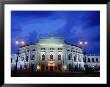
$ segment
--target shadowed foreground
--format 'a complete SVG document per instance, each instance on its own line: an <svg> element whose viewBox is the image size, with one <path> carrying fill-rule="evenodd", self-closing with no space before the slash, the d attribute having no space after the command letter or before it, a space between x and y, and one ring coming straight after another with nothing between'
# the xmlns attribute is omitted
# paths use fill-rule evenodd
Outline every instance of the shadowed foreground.
<svg viewBox="0 0 110 87"><path fill-rule="evenodd" d="M16 71L18 72L12 71L11 74L12 77L100 77L100 72L55 72L51 71L45 72L39 72L25 71Z"/></svg>

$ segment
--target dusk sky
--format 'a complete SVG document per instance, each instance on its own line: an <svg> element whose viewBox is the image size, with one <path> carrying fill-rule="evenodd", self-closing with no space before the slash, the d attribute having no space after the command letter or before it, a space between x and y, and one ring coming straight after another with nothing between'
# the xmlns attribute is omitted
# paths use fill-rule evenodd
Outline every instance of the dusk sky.
<svg viewBox="0 0 110 87"><path fill-rule="evenodd" d="M99 54L100 52L100 11L12 11L11 14L11 52L16 54L18 47L15 43L16 40L22 40L26 42L28 44L35 44L38 40L41 33L42 38L43 37L48 36L52 33L57 37L61 37L64 36L65 42L79 46L79 40L85 40L89 43L85 46L84 47L87 54Z"/></svg>

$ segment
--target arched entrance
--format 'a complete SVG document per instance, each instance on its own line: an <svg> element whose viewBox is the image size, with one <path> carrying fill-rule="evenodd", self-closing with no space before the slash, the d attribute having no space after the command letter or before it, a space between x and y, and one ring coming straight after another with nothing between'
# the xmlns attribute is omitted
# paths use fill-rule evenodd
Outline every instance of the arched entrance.
<svg viewBox="0 0 110 87"><path fill-rule="evenodd" d="M53 59L53 55L51 53L50 58L50 60L48 62L48 69L49 71L53 71L55 66L55 63Z"/></svg>
<svg viewBox="0 0 110 87"><path fill-rule="evenodd" d="M62 63L58 63L57 67L58 65L58 71L62 71Z"/></svg>
<svg viewBox="0 0 110 87"><path fill-rule="evenodd" d="M41 64L41 72L45 71L45 64Z"/></svg>

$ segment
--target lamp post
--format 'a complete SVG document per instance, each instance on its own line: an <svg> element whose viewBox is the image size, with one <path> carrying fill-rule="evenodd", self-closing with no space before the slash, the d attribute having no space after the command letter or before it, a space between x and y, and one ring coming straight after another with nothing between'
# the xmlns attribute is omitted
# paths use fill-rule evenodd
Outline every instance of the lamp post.
<svg viewBox="0 0 110 87"><path fill-rule="evenodd" d="M79 44L82 48L83 50L83 54L86 55L86 53L84 47L85 46L89 43L85 40L81 40L80 39ZM84 59L83 59L86 64L86 60L84 55ZM84 66L86 65L85 63ZM85 66L85 68L86 68L86 67Z"/></svg>
<svg viewBox="0 0 110 87"><path fill-rule="evenodd" d="M84 46L85 46L89 43L85 40L81 40L80 39L79 44L82 48L84 51Z"/></svg>
<svg viewBox="0 0 110 87"><path fill-rule="evenodd" d="M24 41L19 41L19 40L15 41L15 43L19 48L20 46L24 46L25 45L25 42ZM17 61L19 60L17 59L17 61L16 61L16 69L17 69ZM18 58L18 57L17 57Z"/></svg>

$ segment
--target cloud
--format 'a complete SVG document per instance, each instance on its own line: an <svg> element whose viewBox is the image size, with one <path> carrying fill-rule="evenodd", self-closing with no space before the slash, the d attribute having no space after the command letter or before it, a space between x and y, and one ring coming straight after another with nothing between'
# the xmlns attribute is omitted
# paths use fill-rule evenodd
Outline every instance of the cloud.
<svg viewBox="0 0 110 87"><path fill-rule="evenodd" d="M34 43L37 41L38 41L40 35L42 34L42 36L47 36L53 33L57 36L63 36L65 37L65 41L70 43L73 44L73 43L77 45L78 45L78 41L81 39L85 39L85 40L89 41L90 44L86 47L88 52L99 52L100 34L100 12L98 11L12 11L11 16L11 28L12 32L11 39L12 37L12 42L16 40L17 39L22 39L29 43L31 42ZM15 45L13 43L12 45L12 49L16 49Z"/></svg>

